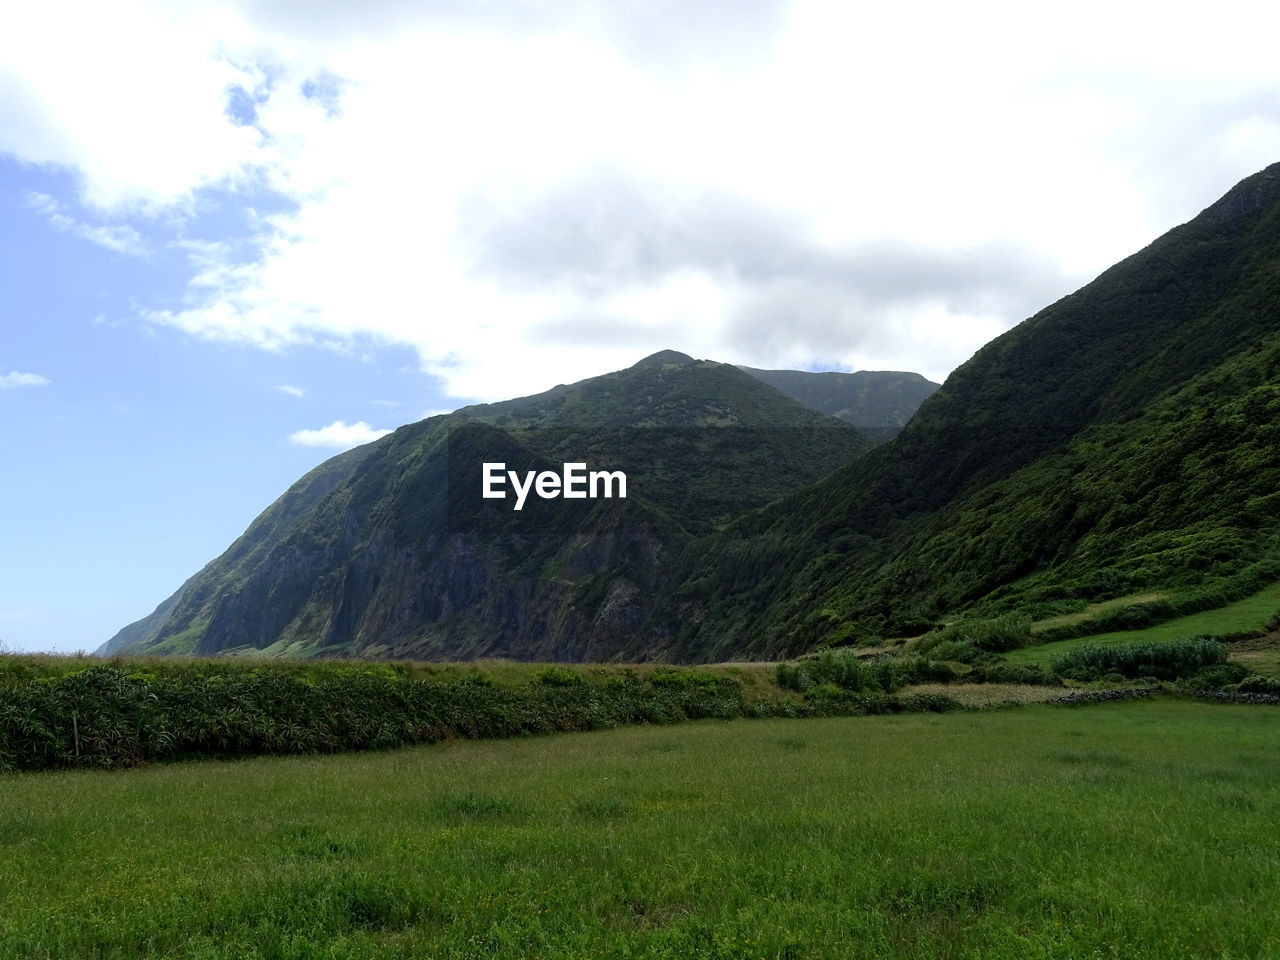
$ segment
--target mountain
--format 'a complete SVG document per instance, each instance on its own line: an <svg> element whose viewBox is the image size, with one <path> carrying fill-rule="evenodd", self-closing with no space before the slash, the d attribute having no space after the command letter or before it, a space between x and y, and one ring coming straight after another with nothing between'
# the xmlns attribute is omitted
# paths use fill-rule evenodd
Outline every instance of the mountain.
<svg viewBox="0 0 1280 960"><path fill-rule="evenodd" d="M911 418L922 402L941 386L916 373L875 371L843 372L809 372L790 370L765 370L738 365L740 369L770 385L813 410L835 416L861 429L876 442L884 442L897 434Z"/></svg>
<svg viewBox="0 0 1280 960"><path fill-rule="evenodd" d="M110 651L460 658L486 656L569 660L774 658L823 645L921 630L940 620L1014 610L1037 614L1139 591L1212 590L1229 578L1264 575L1280 557L1280 168L1279 163L1241 182L1211 207L982 348L928 397L895 438L877 446L844 421L816 412L741 369L665 351L617 373L420 422L328 462L299 481L230 547L145 620L127 627L103 648ZM628 476L627 498L529 500L524 509L481 495L481 464L498 462L518 471L557 471L570 461ZM810 379L784 378L809 403L825 402Z"/></svg>
<svg viewBox="0 0 1280 960"><path fill-rule="evenodd" d="M229 548L144 619L123 629L100 652L196 653L255 652L288 656L346 655L437 658L500 656L557 660L656 656L670 640L671 624L655 614L651 598L670 592L669 569L688 544L741 514L812 483L872 446L864 434L840 420L814 412L733 367L665 350L618 372L502 403L474 406L400 428L387 437L331 459L299 480ZM543 499L532 493L517 511L511 479L501 484L506 500L482 496L482 465L502 463L521 478L529 471L564 474L564 463L582 463L589 472L622 472L628 480L627 497Z"/></svg>
<svg viewBox="0 0 1280 960"><path fill-rule="evenodd" d="M673 652L687 658L776 654L870 634L905 632L961 611L1030 610L1063 600L1104 598L1138 590L1204 587L1275 555L1280 529L1280 172L1279 163L1241 182L1210 208L984 347L929 398L898 437L808 488L717 533L682 557L679 594L689 614Z"/></svg>

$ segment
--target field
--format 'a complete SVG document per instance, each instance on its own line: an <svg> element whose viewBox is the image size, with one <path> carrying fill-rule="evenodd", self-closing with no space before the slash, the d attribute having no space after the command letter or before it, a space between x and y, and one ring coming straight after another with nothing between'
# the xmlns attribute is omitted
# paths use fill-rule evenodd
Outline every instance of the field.
<svg viewBox="0 0 1280 960"><path fill-rule="evenodd" d="M1280 610L1280 583L1276 583L1246 598L1223 607L1181 617L1143 629L1104 633L1026 647L1008 652L1005 656L1011 662L1048 666L1051 658L1081 646L1097 644L1132 643L1172 640L1203 635L1225 636L1262 629Z"/></svg>
<svg viewBox="0 0 1280 960"><path fill-rule="evenodd" d="M0 957L28 958L719 957L815 958L1280 957L1279 773L1276 709L1163 700L1079 707L1035 706L978 712L793 720L715 721L502 741L455 741L383 752L155 765L134 770L25 773L0 776Z"/></svg>

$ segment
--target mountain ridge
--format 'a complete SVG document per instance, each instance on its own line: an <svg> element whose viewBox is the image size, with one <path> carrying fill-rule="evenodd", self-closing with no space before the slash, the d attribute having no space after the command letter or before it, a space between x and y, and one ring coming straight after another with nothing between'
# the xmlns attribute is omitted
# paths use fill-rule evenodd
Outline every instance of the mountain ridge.
<svg viewBox="0 0 1280 960"><path fill-rule="evenodd" d="M1183 435L1159 427L1162 418L1203 414L1179 392L1227 370L1206 406L1244 404L1241 389L1274 391L1280 338L1280 174L1280 163L1248 178L1203 212L982 348L948 377L897 438L821 481L714 537L704 551L761 572L749 591L733 592L734 577L693 557L681 574L715 596L698 613L711 630L686 630L679 649L727 651L749 626L762 651L795 650L830 636L890 631L947 616L1003 589L1006 600L1020 591L1012 585L1037 574L1046 582L1020 590L1027 604L1093 593L1077 570L1055 585L1045 571L1084 565L1076 550L1103 537L1098 525L1107 523L1114 559L1098 551L1091 560L1098 581L1129 587L1187 582L1197 553L1142 562L1140 549L1121 543L1125 529L1142 529L1156 517L1169 528L1195 511L1156 501L1178 495L1171 466L1156 462L1144 473L1086 445L1104 442L1138 459L1171 459ZM1212 533L1189 526L1180 536L1232 543L1238 555L1213 559L1224 575L1270 550L1264 537L1251 537L1241 511L1219 503ZM1280 438L1244 428L1232 443L1256 443L1276 459ZM1238 491L1261 491L1279 479L1271 468L1237 479ZM1235 448L1209 429L1196 442L1227 461ZM1267 354L1250 384L1242 355ZM1153 514L1125 516L1125 511L1151 497ZM1158 438L1146 452L1139 437L1145 433ZM1179 409L1164 411L1162 396Z"/></svg>
<svg viewBox="0 0 1280 960"><path fill-rule="evenodd" d="M1206 588L1280 555L1280 163L1244 180L1205 210L981 348L923 401L896 437L874 448L863 434L734 366L662 350L624 370L403 427L357 457L299 481L228 549L153 613L108 642L110 650L214 653L237 649L296 655L720 660L776 656L926 628L942 620L1014 610L1051 613L1061 604L1110 598L1131 590ZM549 469L570 458L635 473L635 497L576 512L562 503L515 515L477 497L476 465L489 458ZM797 393L826 381L788 378Z"/></svg>
<svg viewBox="0 0 1280 960"><path fill-rule="evenodd" d="M474 406L399 428L388 436L327 461L296 483L220 556L149 616L119 632L101 650L212 653L239 650L298 655L534 656L555 659L617 654L611 645L653 618L642 601L661 592L662 571L690 538L813 480L872 446L865 436L843 421L815 412L733 367L664 350L626 369L509 401ZM544 470L568 459L631 472L632 493L626 502L597 504L588 512L566 504L529 503L521 514L479 499L480 463L497 462ZM653 637L669 637L671 627L654 620ZM689 461L701 464L692 478L684 467Z"/></svg>

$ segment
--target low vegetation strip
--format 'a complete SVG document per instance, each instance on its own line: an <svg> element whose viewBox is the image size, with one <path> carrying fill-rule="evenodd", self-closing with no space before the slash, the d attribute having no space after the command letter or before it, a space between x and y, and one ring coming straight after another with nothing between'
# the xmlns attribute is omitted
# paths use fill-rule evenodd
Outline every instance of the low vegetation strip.
<svg viewBox="0 0 1280 960"><path fill-rule="evenodd" d="M595 675L551 665L526 674L523 682L499 683L482 671L423 678L373 665L310 671L269 666L226 671L194 661L187 666L154 671L106 664L63 673L56 663L48 672L0 684L0 770L93 766L114 767L185 758L328 752L429 743L452 738L481 739L600 729L630 724L659 724L708 718L831 716L955 708L955 702L938 695L891 696L883 691L859 692L832 686L800 698L780 691L774 697L751 696L737 677L707 670L660 668L643 677L631 670L602 671Z"/></svg>
<svg viewBox="0 0 1280 960"><path fill-rule="evenodd" d="M1064 695L1062 687L1011 683L979 683L947 684L929 683L913 685L904 689L909 693L938 695L950 697L964 708L978 709L1011 706L1023 704L1061 701Z"/></svg>
<svg viewBox="0 0 1280 960"><path fill-rule="evenodd" d="M1052 659L1051 664L1055 673L1066 678L1087 681L1106 679L1113 675L1122 679L1151 678L1157 680L1174 680L1192 676L1205 669L1226 663L1229 647L1210 638L1198 637L1183 640L1115 645L1089 645L1072 650Z"/></svg>

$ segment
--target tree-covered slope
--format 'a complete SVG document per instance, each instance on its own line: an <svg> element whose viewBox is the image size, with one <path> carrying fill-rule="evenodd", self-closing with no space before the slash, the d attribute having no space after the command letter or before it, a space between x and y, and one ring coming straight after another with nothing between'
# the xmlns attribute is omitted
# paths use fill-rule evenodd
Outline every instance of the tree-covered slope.
<svg viewBox="0 0 1280 960"><path fill-rule="evenodd" d="M837 372L811 372L791 370L768 370L739 366L741 370L767 383L811 409L837 417L861 429L878 442L892 438L905 426L923 401L938 389L939 385L916 373L879 371Z"/></svg>
<svg viewBox="0 0 1280 960"><path fill-rule="evenodd" d="M263 512L223 555L187 580L175 593L160 604L152 614L123 628L97 651L101 655L117 653L126 649L150 649L154 652L169 652L156 644L172 637L174 622L182 622L189 628L194 618L189 611L198 611L207 605L217 583L261 562L284 537L337 486L349 477L373 448L365 445L332 457L300 478L274 503ZM189 652L189 644L179 643L179 652Z"/></svg>
<svg viewBox="0 0 1280 960"><path fill-rule="evenodd" d="M806 486L872 447L865 434L839 420L814 411L734 367L668 350L647 357L632 367L524 398L462 408L455 414L491 423L551 459L584 460L627 472L637 494L668 511L691 533L705 533L745 512Z"/></svg>
<svg viewBox="0 0 1280 960"><path fill-rule="evenodd" d="M670 565L688 542L736 516L811 483L871 447L866 437L844 422L812 411L732 367L668 352L647 358L631 368L507 403L473 407L401 428L385 438L329 461L299 481L236 542L147 618L122 630L103 652L215 653L241 651L295 656L344 655L462 658L494 655L561 660L656 656L670 640L671 623L656 615L652 599L667 590ZM590 470L623 471L628 477L627 499L543 500L533 495L518 512L513 501L482 498L482 464L503 463L516 472L559 470L564 462L585 462Z"/></svg>
<svg viewBox="0 0 1280 960"><path fill-rule="evenodd" d="M1206 211L984 347L923 402L897 438L875 448L850 425L812 410L738 368L664 351L616 373L414 424L324 465L297 484L234 544L152 614L110 641L111 650L209 653L240 649L292 655L712 660L793 653L820 644L907 631L963 614L1103 599L1132 591L1209 586L1275 555L1280 534L1280 164L1243 181ZM525 472L575 461L628 474L627 500L531 501L525 512L480 496L480 463L495 461Z"/></svg>
<svg viewBox="0 0 1280 960"><path fill-rule="evenodd" d="M1138 587L1190 585L1225 576L1268 553L1280 515L1280 440L1275 425L1280 409L1280 164L1243 181L1215 205L986 346L950 376L898 437L808 489L693 547L682 558L681 602L693 612L676 648L686 657L801 649L816 642L910 627L967 608L1032 603L1070 596L1101 597Z"/></svg>

